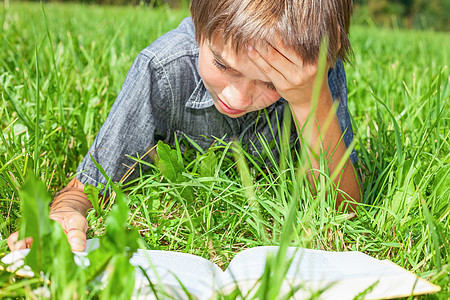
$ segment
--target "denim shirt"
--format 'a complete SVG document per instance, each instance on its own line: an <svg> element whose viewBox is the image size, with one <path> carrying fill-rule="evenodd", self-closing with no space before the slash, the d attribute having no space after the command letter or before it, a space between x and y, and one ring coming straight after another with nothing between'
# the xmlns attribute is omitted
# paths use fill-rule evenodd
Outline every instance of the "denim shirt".
<svg viewBox="0 0 450 300"><path fill-rule="evenodd" d="M198 63L199 47L195 39L195 30L191 18L185 18L177 28L163 35L139 54L130 69L120 92L106 120L85 157L77 169L77 179L84 184L106 184L106 180L92 161L90 155L99 163L114 182L118 182L135 162L131 157L141 157L160 140L172 144L176 143L174 137L190 139L204 149L210 147L217 137L227 141L238 139L248 145L248 152L257 156L262 150L260 139L270 141L279 137L277 122L282 119L286 101L282 98L265 109L265 113L261 111L252 112L238 118L231 118L220 113L215 107L211 96L205 87L200 76ZM329 70L328 81L333 100L339 99L337 114L339 124L344 134L344 141L347 147L354 137L347 108L347 98L346 77L342 61L338 61L333 69ZM299 137L294 126L292 126L291 143ZM127 180L137 177L140 170L134 170ZM356 162L356 152L351 155L352 162Z"/></svg>

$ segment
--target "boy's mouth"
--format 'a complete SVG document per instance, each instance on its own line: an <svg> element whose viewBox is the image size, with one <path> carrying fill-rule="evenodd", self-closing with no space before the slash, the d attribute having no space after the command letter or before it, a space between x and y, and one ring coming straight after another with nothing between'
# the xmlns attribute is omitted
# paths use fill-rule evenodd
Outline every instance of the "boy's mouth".
<svg viewBox="0 0 450 300"><path fill-rule="evenodd" d="M226 104L218 97L218 101L219 105L224 112L231 115L236 115L241 114L245 112L244 110L238 110L231 108Z"/></svg>

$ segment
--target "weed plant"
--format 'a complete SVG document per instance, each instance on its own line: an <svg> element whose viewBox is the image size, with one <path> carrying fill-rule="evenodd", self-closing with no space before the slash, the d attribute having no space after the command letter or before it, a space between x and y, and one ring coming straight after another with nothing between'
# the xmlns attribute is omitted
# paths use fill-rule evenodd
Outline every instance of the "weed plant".
<svg viewBox="0 0 450 300"><path fill-rule="evenodd" d="M302 151L287 151L286 142L277 137L273 146L282 148L279 162L274 158L268 144L256 158L240 150L240 145L219 140L206 152L192 145L185 153L162 143L158 144L159 159L132 184L121 187L127 197L118 189L109 202L97 202L88 215L89 224L88 237L103 236L105 257L89 271L75 271L67 260L64 236L52 222L45 222L46 212L42 203L69 181L98 131L120 89L128 69L138 53L160 35L175 27L188 14L188 10L151 9L147 7L104 7L68 4L11 3L0 8L0 125L0 252L7 253L6 238L20 228L43 228L36 238L42 238L41 254L55 256L55 261L42 265L37 253L33 265L45 275L24 280L6 272L0 271L0 297L33 297L32 290L47 286L53 298L91 298L112 295L120 289L126 296L129 292L126 274L131 274L127 260L137 241L149 249L175 250L199 255L225 267L237 252L250 247L262 245L290 245L334 251L361 251L380 259L388 259L442 287L441 293L423 298L450 298L450 225L449 62L450 37L448 33L380 29L354 24L350 36L355 54L351 64L346 66L349 91L349 109L353 117L356 149L363 181L364 199L356 209L356 216L335 211L335 197L324 157L319 158L323 167L316 183L317 194L312 194L304 175L305 155ZM101 291L93 278L104 269L106 261L114 262L113 283ZM275 289L268 292L269 298L277 297ZM90 187L90 195L98 193L97 187ZM262 281L271 279L268 272Z"/></svg>

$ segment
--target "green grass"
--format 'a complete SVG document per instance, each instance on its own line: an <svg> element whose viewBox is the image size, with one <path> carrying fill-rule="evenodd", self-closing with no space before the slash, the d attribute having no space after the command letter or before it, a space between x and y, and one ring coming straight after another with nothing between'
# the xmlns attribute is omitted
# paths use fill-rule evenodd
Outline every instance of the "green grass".
<svg viewBox="0 0 450 300"><path fill-rule="evenodd" d="M364 181L364 200L357 210L357 219L335 212L333 194L327 192L326 176L321 176L317 197L313 197L306 186L295 154L286 153L286 159L273 166L255 163L259 158L248 157L249 171L244 166L237 170L235 161L227 152L234 145L219 143L203 154L192 150L182 159L178 153L166 150L177 166L174 181L159 165L154 166L133 185L125 188L128 195L130 211L127 222L136 228L149 248L182 251L202 256L225 267L235 253L252 246L278 244L282 241L283 226L293 202L297 208L291 244L310 248L341 251L358 250L380 259L388 259L442 286L442 292L428 298L447 299L450 295L450 208L449 67L450 34L446 33L408 31L381 29L354 24L351 34L355 57L346 69L349 91L349 107L357 133L356 146ZM11 3L8 8L0 7L0 121L2 133L0 143L0 252L7 253L6 239L10 233L17 230L22 219L18 194L27 177L35 173L50 193L54 193L68 182L104 120L136 55L156 38L177 25L182 18L188 15L187 11L152 10L146 7L107 7L45 4L45 16L39 4ZM30 288L46 284L38 280L12 281L11 277L2 273L0 280L3 296L30 296ZM105 208L89 213L89 237L105 234L105 220L111 213L112 200Z"/></svg>

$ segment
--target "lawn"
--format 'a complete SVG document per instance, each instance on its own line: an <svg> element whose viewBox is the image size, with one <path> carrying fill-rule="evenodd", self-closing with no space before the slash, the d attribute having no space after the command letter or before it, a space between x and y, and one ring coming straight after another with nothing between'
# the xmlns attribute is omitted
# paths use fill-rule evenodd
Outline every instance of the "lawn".
<svg viewBox="0 0 450 300"><path fill-rule="evenodd" d="M157 146L176 167L174 180L156 164L131 185L123 188L127 197L118 192L117 197L89 213L88 237L108 236L124 247L139 238L140 246L154 249L175 250L199 255L225 267L237 251L259 245L277 245L286 240L292 245L334 251L358 250L380 259L388 259L440 286L442 292L425 298L449 299L450 295L450 136L449 123L450 71L450 33L396 30L372 27L367 20L355 20L350 37L355 55L346 67L349 96L349 109L354 122L355 139L364 186L364 198L354 217L334 211L335 194L331 191L326 170L317 183L317 195L312 195L302 175L303 153L285 153L281 161L267 164L271 157L264 159L237 151L246 158L247 165L229 154L235 145L218 142L208 151L197 152L193 147L182 157L180 152L165 145ZM11 3L0 6L0 126L2 133L0 143L0 253L7 253L6 237L19 228L21 222L32 224L33 209L21 208L19 196L31 206L39 200L48 201L47 191L52 195L69 181L102 124L120 89L129 67L138 53L160 35L175 27L188 14L188 10L151 9L147 7L106 7L65 4L45 4L44 9L36 3ZM84 291L82 274L76 273L74 281L62 277L55 267L47 269L51 281L50 290L55 299L75 294L87 298L107 295L108 290L100 292L95 284ZM0 278L0 297L30 297L31 290L49 283L39 278L21 279L2 271ZM120 229L105 221L109 217L126 222L136 235L118 233ZM291 233L287 236L283 232L292 207L296 208ZM125 217L112 208L116 201L124 211L129 210ZM42 241L64 240L64 236L53 234ZM127 252L117 246L112 255ZM39 181L29 181L34 175Z"/></svg>

